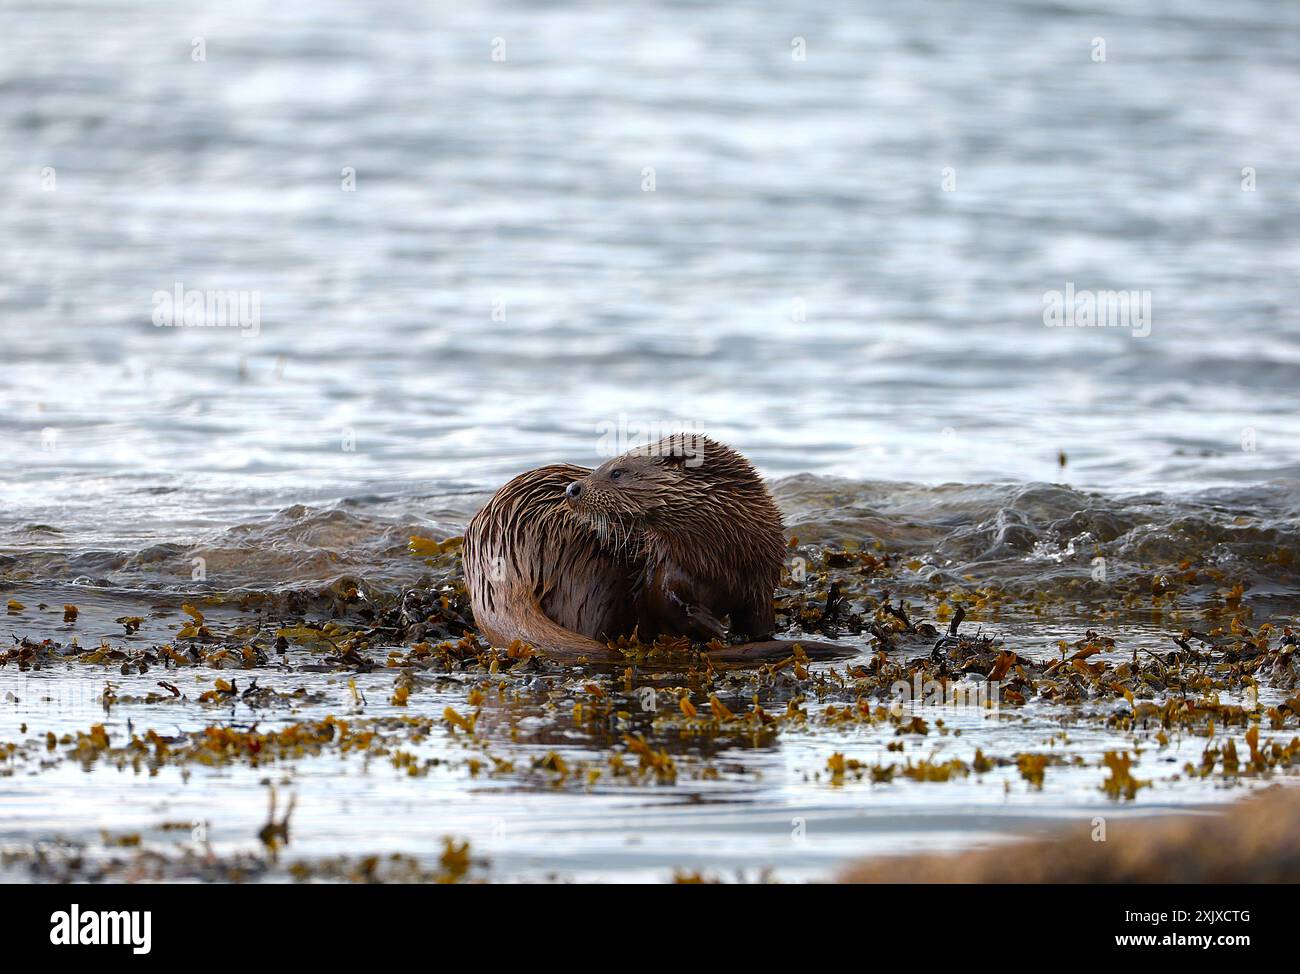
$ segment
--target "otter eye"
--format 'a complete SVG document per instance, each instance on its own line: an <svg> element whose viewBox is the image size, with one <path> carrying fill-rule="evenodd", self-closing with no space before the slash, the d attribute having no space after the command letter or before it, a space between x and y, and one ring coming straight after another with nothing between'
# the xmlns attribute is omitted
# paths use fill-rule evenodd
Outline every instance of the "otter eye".
<svg viewBox="0 0 1300 974"><path fill-rule="evenodd" d="M627 471L622 468L617 468L612 470L610 474L610 480L617 480Z"/></svg>

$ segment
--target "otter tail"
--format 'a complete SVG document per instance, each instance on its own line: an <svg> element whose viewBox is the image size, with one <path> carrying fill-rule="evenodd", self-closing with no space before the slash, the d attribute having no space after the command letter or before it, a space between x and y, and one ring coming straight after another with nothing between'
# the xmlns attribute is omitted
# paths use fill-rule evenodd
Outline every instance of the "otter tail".
<svg viewBox="0 0 1300 974"><path fill-rule="evenodd" d="M609 651L605 643L567 629L555 622L544 614L532 593L522 593L510 601L508 612L476 620L484 634L493 645L508 647L515 639L526 643L560 661L572 660L585 655L596 661L608 657Z"/></svg>
<svg viewBox="0 0 1300 974"><path fill-rule="evenodd" d="M596 662L618 658L605 643L567 629L553 621L543 613L535 598L528 594L513 600L511 614L481 621L480 627L493 645L504 647L518 639L560 662L572 661L584 656ZM794 655L796 646L800 647L810 660L819 661L845 659L858 654L861 649L847 643L837 644L808 640L766 640L729 646L708 652L706 657L716 662L744 665L778 662Z"/></svg>
<svg viewBox="0 0 1300 974"><path fill-rule="evenodd" d="M847 643L839 644L800 639L790 640L768 640L734 645L707 653L709 659L729 663L752 664L781 661L794 655L795 647L800 646L809 659L817 661L843 659L859 654L861 649Z"/></svg>
<svg viewBox="0 0 1300 974"><path fill-rule="evenodd" d="M585 656L595 663L619 658L605 643L566 629L548 618L533 599L520 599L515 604L517 612L508 619L495 619L481 627L494 645L507 646L517 638L559 662L569 662ZM794 656L797 645L811 661L821 661L845 659L858 654L860 649L849 644L836 644L807 640L767 640L729 646L705 653L711 661L742 665L754 665L777 662Z"/></svg>

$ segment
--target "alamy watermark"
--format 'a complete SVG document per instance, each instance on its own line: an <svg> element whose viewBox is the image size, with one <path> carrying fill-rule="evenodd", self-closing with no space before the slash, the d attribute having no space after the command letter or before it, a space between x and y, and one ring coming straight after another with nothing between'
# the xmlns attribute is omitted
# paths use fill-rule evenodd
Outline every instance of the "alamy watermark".
<svg viewBox="0 0 1300 974"><path fill-rule="evenodd" d="M171 291L157 290L152 295L153 310L152 320L155 327L200 327L237 328L244 338L256 337L260 332L261 319L260 314L261 294L256 290L210 290L186 289L182 282L176 282Z"/></svg>
<svg viewBox="0 0 1300 974"><path fill-rule="evenodd" d="M597 423L595 431L598 435L597 452L599 456L610 458L619 456L633 449L642 449L652 456L659 450L670 456L684 458L684 467L698 467L704 463L705 444L701 424L688 420L636 422L629 420L628 414L622 412L615 421L605 420Z"/></svg>
<svg viewBox="0 0 1300 974"><path fill-rule="evenodd" d="M51 915L50 943L54 945L127 945L132 947L132 953L139 955L148 954L151 949L151 911L81 911L78 904L73 903L68 911L57 911Z"/></svg>
<svg viewBox="0 0 1300 974"><path fill-rule="evenodd" d="M1043 322L1047 327L1108 328L1130 328L1132 337L1143 338L1150 334L1152 321L1152 300L1150 291L1124 290L1077 290L1072 282L1067 282L1064 292L1057 290L1045 291L1043 297Z"/></svg>
<svg viewBox="0 0 1300 974"><path fill-rule="evenodd" d="M973 707L996 710L1000 707L1002 682L997 680L979 681L923 680L920 673L916 673L911 680L898 680L891 683L889 710L898 717L908 705L916 705L927 707Z"/></svg>

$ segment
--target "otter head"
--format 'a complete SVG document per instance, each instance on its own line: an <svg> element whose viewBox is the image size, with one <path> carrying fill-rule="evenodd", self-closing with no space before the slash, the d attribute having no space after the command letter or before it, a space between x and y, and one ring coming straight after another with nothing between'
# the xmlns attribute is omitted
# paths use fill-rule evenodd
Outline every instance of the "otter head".
<svg viewBox="0 0 1300 974"><path fill-rule="evenodd" d="M681 488L683 457L661 457L640 451L633 451L607 461L584 478L570 483L566 491L566 503L573 512L598 528L643 529L666 517L670 517Z"/></svg>
<svg viewBox="0 0 1300 974"><path fill-rule="evenodd" d="M720 443L696 434L675 434L607 461L584 477L568 484L564 503L568 510L593 528L605 540L631 552L646 544L667 546L680 564L701 565L719 557L740 566L780 564L784 545L780 514L756 471L743 456Z"/></svg>
<svg viewBox="0 0 1300 974"><path fill-rule="evenodd" d="M693 509L698 505L704 485L703 467L707 442L701 437L678 434L628 452L605 462L585 477L570 483L566 491L566 503L571 511L604 534L616 537L652 529L667 531L674 525L693 520Z"/></svg>

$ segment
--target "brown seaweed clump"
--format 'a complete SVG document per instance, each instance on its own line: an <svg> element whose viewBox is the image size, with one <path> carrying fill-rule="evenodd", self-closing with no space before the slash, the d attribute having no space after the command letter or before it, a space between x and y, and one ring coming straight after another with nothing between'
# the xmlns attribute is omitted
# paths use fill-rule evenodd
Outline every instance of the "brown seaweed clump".
<svg viewBox="0 0 1300 974"><path fill-rule="evenodd" d="M881 858L860 863L841 875L841 883L1205 883L1300 883L1300 845L1294 839L1300 831L1300 791L1280 786L1235 804L1224 814L1184 814L1156 820L1111 818L1101 833L1096 821L1051 837L957 855L929 855Z"/></svg>

